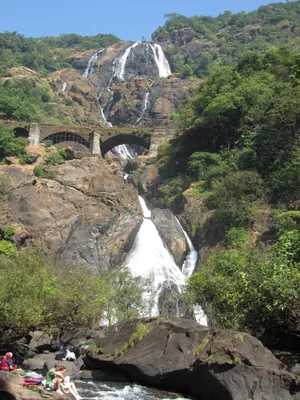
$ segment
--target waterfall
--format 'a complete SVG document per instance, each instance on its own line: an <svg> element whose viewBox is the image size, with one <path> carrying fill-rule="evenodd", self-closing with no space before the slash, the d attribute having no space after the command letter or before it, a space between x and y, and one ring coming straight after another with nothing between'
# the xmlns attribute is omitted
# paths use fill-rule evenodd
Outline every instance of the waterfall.
<svg viewBox="0 0 300 400"><path fill-rule="evenodd" d="M66 90L67 84L68 83L64 82L62 88L62 92L64 92Z"/></svg>
<svg viewBox="0 0 300 400"><path fill-rule="evenodd" d="M125 70L126 62L131 50L132 49L141 43L141 41L136 41L132 46L128 47L118 61L118 64L116 70L116 75L120 80L124 80L124 76Z"/></svg>
<svg viewBox="0 0 300 400"><path fill-rule="evenodd" d="M147 207L143 198L139 196L139 200L143 211L144 220L138 233L131 251L126 258L124 265L128 267L134 276L141 276L150 280L153 291L152 299L155 303L151 305L150 316L159 316L158 303L159 295L165 287L171 288L174 284L180 292L186 283L187 277L176 264L174 258L164 244L157 230L155 225L151 219L151 212ZM197 307L194 311L197 321L203 325L207 326L207 319L202 309ZM190 248L190 252L185 262L192 269L192 261L186 261L193 259L190 255L192 251L196 252L191 242L185 232ZM151 297L151 294L147 294L145 298L147 299ZM197 263L193 261L193 269ZM190 270L188 267L186 270Z"/></svg>
<svg viewBox="0 0 300 400"><path fill-rule="evenodd" d="M96 62L100 53L101 53L105 50L103 49L102 49L98 51L89 59L87 67L83 75L82 76L86 78L87 78L91 75L93 71L92 68L93 66Z"/></svg>
<svg viewBox="0 0 300 400"><path fill-rule="evenodd" d="M151 83L147 89L143 102L143 106L140 117L136 120L135 125L142 119L148 107L150 94L150 91L149 91L154 82L151 82Z"/></svg>
<svg viewBox="0 0 300 400"><path fill-rule="evenodd" d="M137 155L133 149L131 149L128 145L122 144L124 145L119 145L113 148L112 151L118 155L123 159L126 160L130 159L134 159Z"/></svg>
<svg viewBox="0 0 300 400"><path fill-rule="evenodd" d="M168 62L166 58L160 45L156 44L152 44L148 43L151 48L153 52L156 64L158 68L159 73L159 77L165 77L165 78L171 75L171 70Z"/></svg>
<svg viewBox="0 0 300 400"><path fill-rule="evenodd" d="M136 238L132 249L126 258L124 265L128 267L134 276L140 276L149 279L153 292L146 295L146 299L153 299L153 304L149 313L152 316L159 316L158 303L159 296L164 287L171 287L174 283L179 290L185 284L185 277L181 271L177 266L172 255L164 245L162 240L154 224L151 219L151 212L147 207L143 199L139 196L140 203L144 214L144 219Z"/></svg>
<svg viewBox="0 0 300 400"><path fill-rule="evenodd" d="M146 43L147 46L149 46L153 53L155 63L158 69L158 76L166 78L171 75L171 71L170 66L168 62L160 45L156 44ZM125 80L124 75L125 75L126 63L129 55L132 50L139 45L143 43L140 41L136 41L132 46L128 47L122 55L117 61L116 71L116 75L119 80L123 81Z"/></svg>
<svg viewBox="0 0 300 400"><path fill-rule="evenodd" d="M191 276L196 266L198 258L198 254L193 245L188 235L184 229L183 228L179 220L175 217L187 241L189 248L189 252L182 266L182 271L187 280L190 276ZM205 314L202 308L202 307L197 305L193 308L196 321L200 324L206 326L208 326L207 316Z"/></svg>

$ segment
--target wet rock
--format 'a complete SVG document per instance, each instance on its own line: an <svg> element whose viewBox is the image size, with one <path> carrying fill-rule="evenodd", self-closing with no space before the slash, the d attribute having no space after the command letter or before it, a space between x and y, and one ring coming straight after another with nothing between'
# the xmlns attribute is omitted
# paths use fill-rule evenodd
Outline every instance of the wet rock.
<svg viewBox="0 0 300 400"><path fill-rule="evenodd" d="M176 263L179 267L181 267L188 249L189 250L185 236L176 219L173 213L169 210L163 210L156 208L152 210L152 219L157 228L160 235L169 250L173 256Z"/></svg>
<svg viewBox="0 0 300 400"><path fill-rule="evenodd" d="M96 338L95 343L100 350L96 353L89 353L85 359L85 364L91 368L114 370L124 374L133 381L154 386L165 389L187 393L199 400L205 399L212 400L246 400L250 399L261 400L295 400L300 398L300 386L296 376L289 373L281 362L255 338L245 333L233 331L216 331L200 326L195 321L177 319L173 318L164 320L152 318L119 323L108 329L104 338ZM137 330L137 324L143 324L143 329L139 328L139 332L143 332L132 344L128 345L130 339Z"/></svg>
<svg viewBox="0 0 300 400"><path fill-rule="evenodd" d="M159 315L164 318L174 317L178 316L178 304L179 294L178 289L176 285L172 285L172 287L166 287L162 290L160 294L158 303Z"/></svg>
<svg viewBox="0 0 300 400"><path fill-rule="evenodd" d="M125 376L115 371L99 370L83 370L80 375L81 379L89 380L93 380L105 382L127 382L128 380Z"/></svg>

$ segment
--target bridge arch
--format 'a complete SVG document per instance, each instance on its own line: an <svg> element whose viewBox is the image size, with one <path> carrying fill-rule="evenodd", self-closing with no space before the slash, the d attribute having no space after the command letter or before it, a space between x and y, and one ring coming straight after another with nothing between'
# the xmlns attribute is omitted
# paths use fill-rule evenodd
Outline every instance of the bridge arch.
<svg viewBox="0 0 300 400"><path fill-rule="evenodd" d="M150 140L147 140L142 137L130 134L119 134L121 135L116 135L109 138L102 142L100 148L101 146L101 153L103 157L108 151L109 151L113 148L119 145L126 144L133 144L141 146L147 149L151 148L150 147Z"/></svg>
<svg viewBox="0 0 300 400"><path fill-rule="evenodd" d="M63 143L72 145L74 143L78 145L79 145L78 151L79 150L81 150L83 145L84 147L82 148L86 148L89 149L89 142L83 137L78 134L71 132L56 132L43 137L42 142L46 140L50 140L53 144Z"/></svg>

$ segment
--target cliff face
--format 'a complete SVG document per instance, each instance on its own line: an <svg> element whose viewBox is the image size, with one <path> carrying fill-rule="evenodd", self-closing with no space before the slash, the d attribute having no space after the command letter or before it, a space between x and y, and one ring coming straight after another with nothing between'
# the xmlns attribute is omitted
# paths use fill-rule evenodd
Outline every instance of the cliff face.
<svg viewBox="0 0 300 400"><path fill-rule="evenodd" d="M90 265L99 270L107 269L120 265L131 247L133 239L139 226L141 219L136 191L126 183L121 175L105 161L97 157L87 157L80 160L74 160L66 162L59 166L46 167L53 175L53 179L39 179L33 176L33 166L20 167L16 166L1 166L0 172L6 174L11 178L12 186L11 192L1 200L1 209L0 226L15 226L14 242L19 246L30 246L42 248L54 256L59 254L73 264Z"/></svg>
<svg viewBox="0 0 300 400"><path fill-rule="evenodd" d="M172 76L169 64L165 57L161 46L153 43L139 42L121 42L104 49L94 50L88 53L84 52L71 57L68 61L76 68L86 82L93 90L98 100L102 123L115 126L150 126L164 124L170 115L178 110L179 106L186 102L189 97L201 80L197 79L185 80Z"/></svg>

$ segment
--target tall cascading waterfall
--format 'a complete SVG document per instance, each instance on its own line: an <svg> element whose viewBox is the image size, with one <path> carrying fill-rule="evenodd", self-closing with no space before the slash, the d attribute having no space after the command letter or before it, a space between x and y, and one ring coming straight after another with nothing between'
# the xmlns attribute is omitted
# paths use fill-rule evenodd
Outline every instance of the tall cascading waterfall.
<svg viewBox="0 0 300 400"><path fill-rule="evenodd" d="M164 244L157 230L155 225L151 219L151 212L147 207L143 198L139 196L139 200L143 211L144 219L140 229L138 233L131 251L127 256L124 265L128 267L133 275L143 277L149 279L153 292L146 295L146 300L151 300L151 296L154 303L149 302L150 305L149 316L159 316L158 304L159 296L165 288L171 288L175 285L179 292L181 291L191 273L191 268L195 267L197 259L194 255L195 250L189 238L188 243L190 247L190 251L184 263L187 274L184 274L176 264L174 258ZM201 308L194 310L197 321L203 325L207 326L207 319Z"/></svg>
<svg viewBox="0 0 300 400"><path fill-rule="evenodd" d="M160 45L156 44L153 44L149 43L154 55L155 61L159 71L159 77L163 77L165 78L171 75L171 71L170 66L166 58Z"/></svg>
<svg viewBox="0 0 300 400"><path fill-rule="evenodd" d="M122 56L118 59L116 71L116 76L117 76L119 80L125 80L124 78L126 63L128 57L131 51L137 46L142 43L141 41L137 41L131 46L127 48Z"/></svg>
<svg viewBox="0 0 300 400"><path fill-rule="evenodd" d="M138 46L146 46L150 48L158 71L158 77L165 78L171 75L171 71L170 66L168 62L160 45L138 41L126 49L124 53L117 59L116 66L116 75L120 81L125 80L126 68L126 64L131 52Z"/></svg>
<svg viewBox="0 0 300 400"><path fill-rule="evenodd" d="M93 54L91 58L89 59L88 64L85 71L82 76L86 78L87 78L92 74L93 70L93 64L94 66L97 61L100 53L101 54L104 50L105 49L102 49Z"/></svg>

